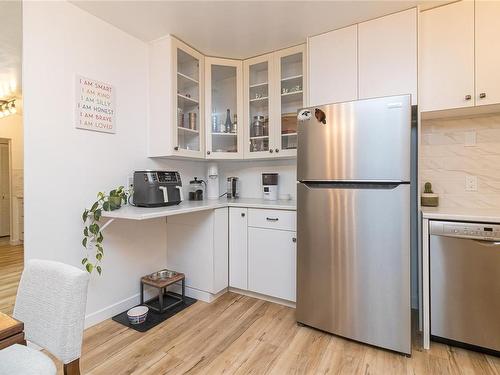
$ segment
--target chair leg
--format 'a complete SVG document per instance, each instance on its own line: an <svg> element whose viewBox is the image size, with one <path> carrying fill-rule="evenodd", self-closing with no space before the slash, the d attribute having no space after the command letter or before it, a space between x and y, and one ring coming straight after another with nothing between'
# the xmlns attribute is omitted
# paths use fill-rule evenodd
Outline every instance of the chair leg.
<svg viewBox="0 0 500 375"><path fill-rule="evenodd" d="M79 358L67 364L64 364L64 375L80 375Z"/></svg>

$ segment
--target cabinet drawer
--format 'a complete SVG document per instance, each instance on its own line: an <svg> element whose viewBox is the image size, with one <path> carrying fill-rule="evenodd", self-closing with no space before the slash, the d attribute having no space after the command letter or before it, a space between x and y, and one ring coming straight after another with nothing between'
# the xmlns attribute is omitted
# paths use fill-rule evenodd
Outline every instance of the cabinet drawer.
<svg viewBox="0 0 500 375"><path fill-rule="evenodd" d="M294 231L296 230L296 212L294 211L277 210L259 209L248 209L248 225L251 227L257 227L269 229L276 229Z"/></svg>

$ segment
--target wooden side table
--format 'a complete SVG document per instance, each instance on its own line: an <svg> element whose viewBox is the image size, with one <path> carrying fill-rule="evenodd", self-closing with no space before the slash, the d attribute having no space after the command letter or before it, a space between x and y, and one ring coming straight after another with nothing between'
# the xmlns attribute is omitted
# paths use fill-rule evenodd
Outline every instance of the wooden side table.
<svg viewBox="0 0 500 375"><path fill-rule="evenodd" d="M12 345L17 344L26 345L24 334L24 323L21 322L3 313L0 313L0 350Z"/></svg>

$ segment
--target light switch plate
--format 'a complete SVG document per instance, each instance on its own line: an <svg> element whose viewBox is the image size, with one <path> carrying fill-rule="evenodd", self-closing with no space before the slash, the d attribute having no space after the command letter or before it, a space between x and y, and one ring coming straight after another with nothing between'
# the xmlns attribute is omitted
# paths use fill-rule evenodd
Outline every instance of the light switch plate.
<svg viewBox="0 0 500 375"><path fill-rule="evenodd" d="M476 144L476 131L474 130L470 130L472 131L465 132L465 140L464 145L467 147L475 146Z"/></svg>
<svg viewBox="0 0 500 375"><path fill-rule="evenodd" d="M477 191L478 187L477 186L477 176L468 175L465 179L465 191Z"/></svg>

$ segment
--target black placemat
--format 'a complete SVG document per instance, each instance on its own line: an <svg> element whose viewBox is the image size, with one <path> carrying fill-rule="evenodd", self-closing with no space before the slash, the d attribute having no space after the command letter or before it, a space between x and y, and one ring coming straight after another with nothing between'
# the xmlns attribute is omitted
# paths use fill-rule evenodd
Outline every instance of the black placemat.
<svg viewBox="0 0 500 375"><path fill-rule="evenodd" d="M140 332L145 332L159 324L195 303L197 300L189 297L185 297L185 302L167 310L167 311L161 314L151 309L150 308L145 323L133 325L128 321L127 310L113 317L112 320ZM164 296L164 306L172 303L177 300L167 295ZM158 297L146 302L156 307L159 307Z"/></svg>

